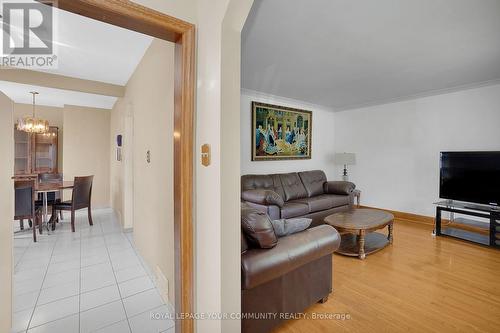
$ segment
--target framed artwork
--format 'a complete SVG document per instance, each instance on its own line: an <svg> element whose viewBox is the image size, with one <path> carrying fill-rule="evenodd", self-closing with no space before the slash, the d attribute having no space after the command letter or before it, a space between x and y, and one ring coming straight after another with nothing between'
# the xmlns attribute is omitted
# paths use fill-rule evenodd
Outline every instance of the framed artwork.
<svg viewBox="0 0 500 333"><path fill-rule="evenodd" d="M311 159L312 118L312 112L303 110L257 102L252 102L252 161L284 160Z"/></svg>

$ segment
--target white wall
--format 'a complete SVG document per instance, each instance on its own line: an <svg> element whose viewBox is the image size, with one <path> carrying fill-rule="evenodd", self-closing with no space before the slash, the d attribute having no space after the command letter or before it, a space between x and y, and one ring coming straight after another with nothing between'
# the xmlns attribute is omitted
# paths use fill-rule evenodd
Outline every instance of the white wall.
<svg viewBox="0 0 500 333"><path fill-rule="evenodd" d="M197 312L239 312L241 304L239 294L225 292L227 285L230 291L241 286L241 267L234 258L238 250L239 242L235 233L229 242L228 235L238 231L234 224L235 220L239 220L239 200L227 200L223 193L232 193L239 197L239 173L231 174L225 179L224 170L229 170L239 155L239 146L224 138L239 137L240 124L234 114L240 103L232 104L239 98L240 80L240 39L233 35L239 33L254 0L197 0L197 94L196 117L196 153L195 157L196 169L196 247L195 251L196 269L196 288L195 292ZM239 321L219 320L198 320L195 328L199 332L238 332ZM200 146L206 143L210 144L212 149L212 163L208 168L200 164ZM223 122L226 117L236 121L225 135L221 134Z"/></svg>
<svg viewBox="0 0 500 333"><path fill-rule="evenodd" d="M110 129L110 110L66 105L64 108L64 126L63 167L65 180L71 180L78 176L85 176L94 175L92 194L92 208L109 207L110 203L110 191L109 187L110 161L109 145ZM64 191L64 195L67 200L71 199L71 191Z"/></svg>
<svg viewBox="0 0 500 333"><path fill-rule="evenodd" d="M12 296L12 259L13 251L12 247L13 231L14 201L14 184L11 178L14 171L14 140L13 103L7 96L0 92L0 154L2 158L0 165L0 262L0 332L10 332L11 326Z"/></svg>
<svg viewBox="0 0 500 333"><path fill-rule="evenodd" d="M232 256L239 251L238 241L228 242L227 246L221 247L221 232L227 226L234 226L234 219L221 214L222 193L230 187L230 192L238 192L239 179L232 179L227 184L221 181L221 163L231 163L230 158L221 161L226 145L221 142L220 125L223 117L234 109L222 108L221 98L239 98L239 92L235 94L230 92L232 88L228 85L222 88L222 82L228 79L221 75L228 59L233 65L234 58L239 56L241 46L237 39L222 39L222 33L225 29L221 26L223 19L232 20L236 24L243 24L253 0L177 0L173 1L155 0L134 0L157 9L175 17L183 18L196 24L197 46L196 73L197 77L196 94L196 119L195 188L196 192L195 205L195 286L195 311L200 312L238 311L240 307L234 305L239 298L239 295L228 295L222 292L223 284L221 276L226 275L224 283L240 286L240 265L225 266L230 261L225 256ZM232 323L221 320L198 320L195 325L196 332L234 332ZM200 146L206 143L210 144L212 149L212 165L208 167L200 166ZM239 208L239 202L231 204L231 212ZM239 122L234 127L234 135L239 136ZM239 146L229 153L239 155ZM239 90L240 81L231 81ZM239 76L239 69L233 72L234 76ZM223 52L226 56L225 61L221 60Z"/></svg>
<svg viewBox="0 0 500 333"><path fill-rule="evenodd" d="M433 204L438 198L439 176L439 152L450 150L500 150L500 85L495 85L434 96L335 113L335 142L337 151L353 152L357 154L357 165L350 167L350 177L362 191L362 204L364 205L431 216L435 214Z"/></svg>
<svg viewBox="0 0 500 333"><path fill-rule="evenodd" d="M224 65L221 71L221 152L221 167L220 171L221 177L221 252L222 256L221 275L221 312L226 313L241 312L241 281L240 277L241 257L240 251L234 251L241 243L241 227L239 223L233 223L240 220L241 213L240 204L240 165L239 161L240 155L240 112L235 112L240 106L241 92L241 31L254 0L241 1L229 3L227 11L222 23L222 37L221 60ZM241 332L241 322L237 320L223 320L221 326L222 332Z"/></svg>
<svg viewBox="0 0 500 333"><path fill-rule="evenodd" d="M333 155L335 151L334 145L335 141L334 130L334 112L328 108L300 101L256 92L247 90L242 90L241 95L241 126L240 130L241 140L241 174L260 174L292 172L319 169L324 171L329 179L335 179L335 167L333 163ZM252 129L252 120L251 105L252 101L262 102L312 111L312 122L313 126L312 135L312 158L308 160L264 161L251 161Z"/></svg>
<svg viewBox="0 0 500 333"><path fill-rule="evenodd" d="M154 39L126 86L125 96L117 101L111 113L111 193L113 207L122 218L122 222L126 228L134 227L134 241L139 251L155 274L160 270L162 275L168 279L168 286L160 284L158 286L165 299L174 304L174 284L175 280L174 267L174 203L173 192L174 98L174 44L158 39ZM123 162L116 161L116 137L119 133L123 135ZM133 164L133 188L127 186L126 166L129 162ZM133 128L129 131L125 129L127 116L133 118ZM130 211L126 197L133 194L133 210ZM146 153L149 149L151 153L151 163L146 162ZM133 216L133 226L124 222L129 219L130 212Z"/></svg>

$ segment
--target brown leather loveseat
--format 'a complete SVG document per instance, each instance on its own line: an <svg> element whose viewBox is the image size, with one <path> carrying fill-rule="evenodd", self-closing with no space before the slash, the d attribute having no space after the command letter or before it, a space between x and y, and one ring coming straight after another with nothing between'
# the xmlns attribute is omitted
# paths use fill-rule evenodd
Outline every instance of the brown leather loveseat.
<svg viewBox="0 0 500 333"><path fill-rule="evenodd" d="M356 187L352 182L338 181L328 181L324 172L320 170L293 173L262 175L244 175L241 179L241 199L253 207L267 213L272 220L302 217L307 217L313 220L311 227L323 224L324 218L336 212L348 210L354 204L353 191Z"/></svg>
<svg viewBox="0 0 500 333"><path fill-rule="evenodd" d="M275 233L270 220L266 213L243 204L241 209L242 239L241 247L242 295L242 333L262 333L269 332L281 322L289 319L288 315L303 312L306 308L319 301L324 301L332 291L332 253L337 250L340 244L340 236L334 228L328 225L321 225L290 235L278 238Z"/></svg>

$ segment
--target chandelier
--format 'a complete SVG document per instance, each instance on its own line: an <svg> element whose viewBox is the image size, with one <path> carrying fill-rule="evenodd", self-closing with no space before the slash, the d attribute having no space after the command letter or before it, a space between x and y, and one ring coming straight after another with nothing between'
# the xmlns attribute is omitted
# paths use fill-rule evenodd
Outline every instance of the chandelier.
<svg viewBox="0 0 500 333"><path fill-rule="evenodd" d="M33 109L32 116L25 116L18 121L17 128L19 131L23 131L28 133L32 133L43 134L49 132L49 125L48 121L35 117L35 99L39 92L30 92L33 97Z"/></svg>

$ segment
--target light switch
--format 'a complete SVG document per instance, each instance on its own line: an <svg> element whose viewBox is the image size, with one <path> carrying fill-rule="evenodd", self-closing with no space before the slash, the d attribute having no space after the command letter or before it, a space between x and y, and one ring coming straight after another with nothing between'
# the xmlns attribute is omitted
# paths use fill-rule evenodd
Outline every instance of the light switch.
<svg viewBox="0 0 500 333"><path fill-rule="evenodd" d="M210 145L208 144L204 144L201 148L201 153L202 165L207 167L208 166L210 165L211 161Z"/></svg>

